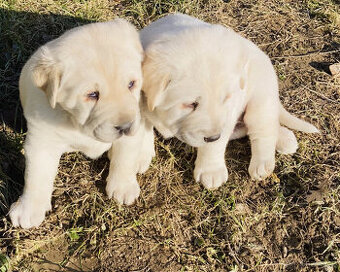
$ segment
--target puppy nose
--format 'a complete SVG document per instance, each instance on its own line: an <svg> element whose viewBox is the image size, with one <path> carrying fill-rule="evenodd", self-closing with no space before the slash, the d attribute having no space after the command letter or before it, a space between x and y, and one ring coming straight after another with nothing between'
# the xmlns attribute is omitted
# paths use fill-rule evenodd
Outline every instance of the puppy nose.
<svg viewBox="0 0 340 272"><path fill-rule="evenodd" d="M119 126L115 126L115 129L118 130L119 133L122 134L128 134L130 131L131 127L133 123L134 122L128 122L130 123L126 123Z"/></svg>
<svg viewBox="0 0 340 272"><path fill-rule="evenodd" d="M204 137L204 141L207 142L213 142L219 139L220 138L220 134L216 135L208 137Z"/></svg>

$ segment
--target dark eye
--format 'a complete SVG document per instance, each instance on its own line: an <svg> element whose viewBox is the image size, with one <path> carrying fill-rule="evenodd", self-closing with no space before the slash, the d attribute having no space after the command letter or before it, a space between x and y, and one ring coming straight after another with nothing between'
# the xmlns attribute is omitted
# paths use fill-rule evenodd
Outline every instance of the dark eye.
<svg viewBox="0 0 340 272"><path fill-rule="evenodd" d="M91 92L87 94L87 97L93 100L98 100L99 98L99 92L97 91L93 92Z"/></svg>
<svg viewBox="0 0 340 272"><path fill-rule="evenodd" d="M194 112L195 111L199 104L198 102L193 102L195 103L190 104L190 108L191 106Z"/></svg>
<svg viewBox="0 0 340 272"><path fill-rule="evenodd" d="M130 81L128 85L128 87L130 90L134 87L135 83L134 79L133 81Z"/></svg>

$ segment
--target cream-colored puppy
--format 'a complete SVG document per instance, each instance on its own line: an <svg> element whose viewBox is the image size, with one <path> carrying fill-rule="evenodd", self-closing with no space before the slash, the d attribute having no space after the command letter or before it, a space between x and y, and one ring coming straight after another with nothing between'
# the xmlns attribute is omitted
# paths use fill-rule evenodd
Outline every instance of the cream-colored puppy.
<svg viewBox="0 0 340 272"><path fill-rule="evenodd" d="M232 30L219 25L212 25L186 15L174 14L158 20L142 30L140 34L146 57L143 66L143 90L146 96L145 115L164 137L175 137L198 149L194 172L195 180L203 183L206 188L217 188L227 180L228 174L224 158L226 145L230 139L241 137L248 133L250 138L252 155L249 170L250 176L255 179L263 179L272 173L275 163L275 148L284 153L296 152L297 144L294 134L284 127L280 127L280 123L290 128L308 132L318 132L315 127L289 114L282 106L279 101L277 77L270 59L255 45ZM244 122L245 126L238 129L232 134L238 121Z"/></svg>
<svg viewBox="0 0 340 272"><path fill-rule="evenodd" d="M20 97L27 123L28 131L24 146L26 161L24 192L18 201L12 205L9 214L14 226L26 228L37 226L43 221L46 211L51 210L51 195L60 157L65 152L80 151L92 158L97 158L110 148L113 142L114 148L110 152L112 165L107 185L107 192L110 198L113 194L121 203L131 203L139 194L138 184L130 184L136 180L137 166L124 169L124 164L131 165L131 161L126 161L126 155L121 152L120 147L124 146L126 153L138 154L134 146L140 146L140 134L145 133L139 129L140 119L139 101L142 82L141 62L144 56L138 33L132 25L123 19L118 19L111 22L89 24L68 31L60 37L39 48L28 61L22 70L19 83ZM134 157L137 165L138 158Z"/></svg>

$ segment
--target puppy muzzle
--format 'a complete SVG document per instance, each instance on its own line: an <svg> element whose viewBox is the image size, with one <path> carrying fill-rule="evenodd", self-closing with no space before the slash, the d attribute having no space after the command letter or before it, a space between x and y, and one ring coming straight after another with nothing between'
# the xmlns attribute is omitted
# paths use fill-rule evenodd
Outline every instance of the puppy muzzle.
<svg viewBox="0 0 340 272"><path fill-rule="evenodd" d="M204 135L207 133L201 133L193 131L181 131L176 134L177 138L182 141L189 145L194 147L198 147L211 143L218 141L220 139L221 135L220 133L215 134L215 133Z"/></svg>
<svg viewBox="0 0 340 272"><path fill-rule="evenodd" d="M93 133L94 137L100 141L105 142L112 142L123 136L132 136L137 132L139 125L140 121L137 119L127 122L118 124L114 124L109 122L104 122L95 127L93 131Z"/></svg>

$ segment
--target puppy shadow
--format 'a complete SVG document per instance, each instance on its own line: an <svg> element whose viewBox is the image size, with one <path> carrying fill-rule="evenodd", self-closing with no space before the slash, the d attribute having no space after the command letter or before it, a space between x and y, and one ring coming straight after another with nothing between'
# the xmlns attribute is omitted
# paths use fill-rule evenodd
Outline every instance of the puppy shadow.
<svg viewBox="0 0 340 272"><path fill-rule="evenodd" d="M229 142L226 150L225 157L225 161L231 178L234 171L241 172L245 177L249 177L248 170L249 165L251 157L251 149L250 142L248 137L243 137L243 138L230 141Z"/></svg>
<svg viewBox="0 0 340 272"><path fill-rule="evenodd" d="M156 157L160 157L167 158L169 157L174 159L174 167L176 171L183 173L183 183L192 182L193 178L194 163L196 158L196 149L182 142L176 138L164 139L155 129L156 155Z"/></svg>
<svg viewBox="0 0 340 272"><path fill-rule="evenodd" d="M330 75L331 75L331 70L330 72L329 66L333 64L332 62L310 62L309 65L317 70L321 72L324 72Z"/></svg>
<svg viewBox="0 0 340 272"><path fill-rule="evenodd" d="M7 213L10 206L21 194L23 189L24 179L23 172L24 174L24 157L21 152L22 148L22 141L21 137L17 137L14 133L11 133L5 130L0 130L0 217L4 216Z"/></svg>
<svg viewBox="0 0 340 272"><path fill-rule="evenodd" d="M232 190L237 187L242 188L245 197L254 201L260 200L255 198L265 197L270 199L277 194L277 178L280 180L279 187L280 192L288 199L298 201L299 194L305 193L309 189L304 187L302 178L294 172L285 173L283 162L294 161L294 155L280 155L276 152L276 167L272 175L264 180L260 181L251 180L248 171L251 158L251 148L248 136L243 138L234 140L228 142L225 154L225 161L229 175L227 183L227 187L223 186L217 191ZM165 158L170 156L175 158L175 162L173 166L176 172L182 172L182 181L183 185L193 185L195 182L193 174L195 165L196 155L196 148L191 147L180 141L174 138L167 140L162 139L160 135L156 132L157 138L157 156ZM204 190L204 186L200 185L200 190Z"/></svg>
<svg viewBox="0 0 340 272"><path fill-rule="evenodd" d="M95 175L99 173L101 173L101 179L97 180L95 183L95 184L97 188L100 193L106 196L106 189L105 191L106 185L106 180L108 176L109 172L110 162L108 158L107 152L105 152L101 157L95 160L91 160L90 165L91 168L93 172L93 175Z"/></svg>
<svg viewBox="0 0 340 272"><path fill-rule="evenodd" d="M186 144L175 138L165 140L161 138L160 134L156 132L157 141L161 143L157 147L157 156L173 156L175 160L174 168L178 171L183 173L183 183L195 183L193 175L195 164L197 149ZM242 172L247 173L247 169L250 161L251 155L249 139L245 136L244 138L231 141L228 143L225 154L225 161L230 175L234 171ZM167 146L168 150L161 147L163 146Z"/></svg>

